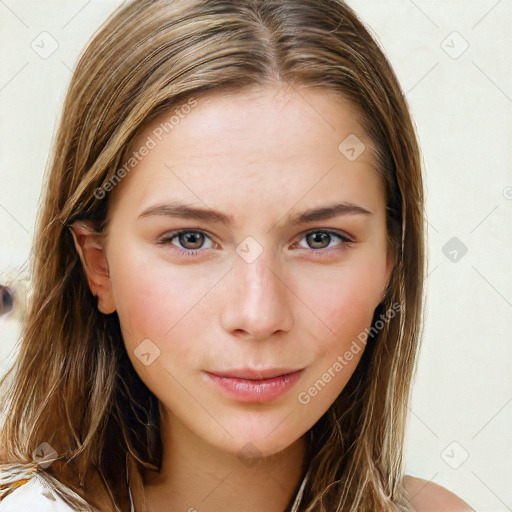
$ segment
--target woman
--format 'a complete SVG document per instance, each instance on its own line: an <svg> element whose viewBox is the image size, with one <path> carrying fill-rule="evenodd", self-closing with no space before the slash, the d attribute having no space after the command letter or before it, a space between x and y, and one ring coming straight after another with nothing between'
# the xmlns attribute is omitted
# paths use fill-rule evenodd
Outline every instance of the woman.
<svg viewBox="0 0 512 512"><path fill-rule="evenodd" d="M420 332L424 268L423 197L419 152L407 105L388 61L351 9L338 0L136 1L123 5L109 19L82 55L67 95L38 226L33 274L34 290L12 387L2 438L2 510L12 510L24 503L82 510L193 511L326 511L471 510L467 504L442 487L402 475L402 448L407 405Z"/></svg>

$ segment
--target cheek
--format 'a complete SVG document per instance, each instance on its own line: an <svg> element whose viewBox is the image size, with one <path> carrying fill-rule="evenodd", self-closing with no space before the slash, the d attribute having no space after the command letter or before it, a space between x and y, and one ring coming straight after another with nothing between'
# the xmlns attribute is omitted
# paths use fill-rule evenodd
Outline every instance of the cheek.
<svg viewBox="0 0 512 512"><path fill-rule="evenodd" d="M170 343L175 337L175 333L182 329L190 318L189 316L205 296L209 288L208 283L200 279L195 280L192 274L162 261L149 263L143 252L128 250L124 254L130 254L130 258L118 259L113 267L116 271L111 275L117 310L127 348L133 350L144 339L154 339L161 349L164 343ZM176 351L190 351L190 343L172 348Z"/></svg>
<svg viewBox="0 0 512 512"><path fill-rule="evenodd" d="M332 403L345 386L360 360L365 348L365 343L375 309L380 301L385 285L385 259L373 254L366 258L362 255L351 263L337 269L326 269L322 275L317 272L314 279L301 280L301 296L308 297L307 306L318 317L308 322L304 321L303 327L308 333L306 339L310 340L307 349L310 353L312 364L302 389L303 394L298 397L300 403L309 405L311 413L320 414Z"/></svg>
<svg viewBox="0 0 512 512"><path fill-rule="evenodd" d="M172 377L180 373L181 368L192 368L205 358L204 349L198 341L205 337L200 334L201 322L197 322L197 312L203 305L201 298L205 296L209 288L208 284L192 279L189 273L164 263L148 265L148 258L138 258L131 252L130 258L120 262L112 279L122 334L128 356L136 372L149 389L162 401L167 401L174 409L177 400L187 400L181 388Z"/></svg>
<svg viewBox="0 0 512 512"><path fill-rule="evenodd" d="M315 315L319 321L315 323L315 328L321 327L324 340L345 339L349 333L354 334L354 330L361 330L368 326L371 322L374 311L381 299L385 286L385 264L376 259L368 262L361 262L336 269L328 269L323 272L315 272L314 276L306 279L302 278L300 285L300 297L306 297L305 304Z"/></svg>

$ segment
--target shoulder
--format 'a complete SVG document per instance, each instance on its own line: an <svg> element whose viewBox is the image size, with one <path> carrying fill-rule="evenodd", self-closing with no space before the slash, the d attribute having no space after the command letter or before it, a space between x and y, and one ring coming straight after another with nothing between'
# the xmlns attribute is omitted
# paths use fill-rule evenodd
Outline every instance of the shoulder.
<svg viewBox="0 0 512 512"><path fill-rule="evenodd" d="M15 487L0 503L0 512L18 512L22 510L31 510L39 512L72 512L73 510L60 498L46 486L44 481L39 478L36 474L26 481L20 481Z"/></svg>
<svg viewBox="0 0 512 512"><path fill-rule="evenodd" d="M410 504L416 512L475 512L473 508L456 495L445 488L433 482L407 475L403 478L403 485L406 492L406 496Z"/></svg>

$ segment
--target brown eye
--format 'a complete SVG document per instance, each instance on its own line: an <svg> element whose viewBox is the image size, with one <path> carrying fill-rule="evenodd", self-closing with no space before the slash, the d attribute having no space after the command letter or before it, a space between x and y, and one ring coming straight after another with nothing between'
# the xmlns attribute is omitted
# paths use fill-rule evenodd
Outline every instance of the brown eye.
<svg viewBox="0 0 512 512"><path fill-rule="evenodd" d="M204 242L205 237L203 233L199 232L185 232L177 235L181 247L192 250L201 248Z"/></svg>
<svg viewBox="0 0 512 512"><path fill-rule="evenodd" d="M345 236L340 233L336 233L328 231L313 231L315 232L310 232L304 235L303 239L305 239L307 244L307 248L315 250L316 249L327 249L339 247L341 248L352 241L351 239ZM337 239L341 242L330 246L329 245Z"/></svg>
<svg viewBox="0 0 512 512"><path fill-rule="evenodd" d="M308 245L312 248L320 249L325 248L328 246L331 239L331 235L327 233L323 232L317 232L306 235L306 238L308 242Z"/></svg>

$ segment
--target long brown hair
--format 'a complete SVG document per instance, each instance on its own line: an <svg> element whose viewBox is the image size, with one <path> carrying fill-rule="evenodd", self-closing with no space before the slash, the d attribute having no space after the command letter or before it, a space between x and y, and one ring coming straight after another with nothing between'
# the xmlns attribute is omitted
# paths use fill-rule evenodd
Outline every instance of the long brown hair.
<svg viewBox="0 0 512 512"><path fill-rule="evenodd" d="M394 306L395 314L380 328L375 328L354 374L335 402L310 431L309 477L300 506L300 512L407 511L402 482L402 453L407 406L421 331L424 268L423 191L419 149L406 101L387 58L354 12L340 0L136 0L125 3L110 16L82 54L72 78L44 184L44 202L38 216L32 265L32 294L17 362L3 380L6 417L0 436L4 463L32 464L38 471L65 483L76 495L59 490L73 505L86 508L85 490L93 474L101 476L117 509L127 500L126 470L133 463L138 471L160 469L161 447L157 399L138 377L126 354L116 312L106 316L98 311L68 227L79 219L93 220L99 233L106 229L110 194L96 193L121 169L126 148L144 126L162 112L171 111L202 92L239 91L253 85L309 87L333 91L357 107L362 125L372 141L376 167L386 191L389 250L395 255L395 264L384 299L375 311L372 327ZM58 453L58 460L43 471L34 465L33 452L45 441Z"/></svg>

